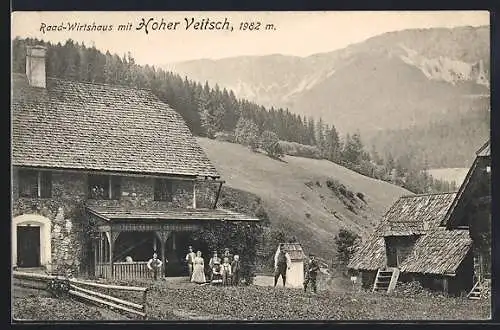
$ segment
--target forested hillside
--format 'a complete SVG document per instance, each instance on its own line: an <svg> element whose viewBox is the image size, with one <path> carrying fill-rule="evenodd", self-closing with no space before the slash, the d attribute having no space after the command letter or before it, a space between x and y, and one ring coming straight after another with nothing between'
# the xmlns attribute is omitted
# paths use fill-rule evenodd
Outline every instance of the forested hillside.
<svg viewBox="0 0 500 330"><path fill-rule="evenodd" d="M223 133L228 136L227 140L250 146L255 152L262 148L276 157L284 152L300 156L312 156L302 150L313 150L313 157L327 159L365 175L397 184L413 192L446 191L454 188L450 184L435 180L426 173L420 164L409 162L401 163L399 158L372 150L368 152L364 146L359 133L347 134L341 138L333 124L325 124L321 117L317 120L290 113L287 109L266 108L255 103L242 99L237 99L232 91L226 89L195 82L181 76L150 65L137 65L130 53L122 56L108 52L104 54L95 48L69 40L63 45L59 43L55 45L34 39L25 39L15 38L13 42L13 72L25 72L25 63L26 45L42 44L47 46L47 76L99 83L119 84L139 88L149 89L159 98L170 105L181 114L194 135L213 138ZM291 141L299 146L292 146L293 152L289 150Z"/></svg>

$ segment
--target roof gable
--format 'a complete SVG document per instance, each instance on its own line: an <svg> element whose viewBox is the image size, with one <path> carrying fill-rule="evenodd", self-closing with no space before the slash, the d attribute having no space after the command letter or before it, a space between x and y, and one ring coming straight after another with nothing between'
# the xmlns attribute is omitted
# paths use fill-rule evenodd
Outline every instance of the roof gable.
<svg viewBox="0 0 500 330"><path fill-rule="evenodd" d="M490 144L490 140L488 140L476 153L477 156L480 157L487 157L491 156Z"/></svg>
<svg viewBox="0 0 500 330"><path fill-rule="evenodd" d="M285 250L289 255L291 260L294 261L298 261L303 260L307 257L303 251L302 246L298 243L282 243L285 249ZM277 252L279 252L281 243L277 248Z"/></svg>
<svg viewBox="0 0 500 330"><path fill-rule="evenodd" d="M452 204L447 212L441 223L442 226L451 226L451 219L453 219L459 205L462 204L467 194L466 192L471 190L474 183L478 178L482 169L481 166L485 164L489 164L490 150L490 141L487 141L476 153L476 157L465 178L461 185L455 198Z"/></svg>
<svg viewBox="0 0 500 330"><path fill-rule="evenodd" d="M219 177L218 173L194 138L180 115L148 91L122 86L86 83L52 78L47 78L47 88L36 88L29 86L25 74L13 74L12 94L12 165L76 169L83 169L177 175Z"/></svg>
<svg viewBox="0 0 500 330"><path fill-rule="evenodd" d="M402 236L422 234L431 229L438 227L445 216L457 193L440 193L438 194L428 194L404 196L395 202L384 216L382 220L382 230L383 236Z"/></svg>

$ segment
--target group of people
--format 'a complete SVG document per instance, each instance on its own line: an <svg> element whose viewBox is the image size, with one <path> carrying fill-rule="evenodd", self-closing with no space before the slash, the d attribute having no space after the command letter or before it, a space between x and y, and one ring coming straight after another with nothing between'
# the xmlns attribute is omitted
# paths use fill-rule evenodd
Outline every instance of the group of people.
<svg viewBox="0 0 500 330"><path fill-rule="evenodd" d="M274 286L275 288L281 276L283 285L284 287L286 283L287 270L290 270L291 266L291 259L289 254L284 244L280 244L279 249L275 255L274 266L275 270L274 277ZM314 292L317 293L317 276L320 269L318 262L316 259L314 254L310 254L310 258L305 264L305 279L303 285L305 293L310 283Z"/></svg>
<svg viewBox="0 0 500 330"><path fill-rule="evenodd" d="M238 285L240 281L241 267L239 255L232 255L229 249L225 248L224 252L220 258L217 251L213 251L213 254L208 263L208 272L206 272L204 259L201 251L194 252L193 247L189 246L185 260L188 268L190 281L194 283L203 284L208 283L226 285ZM275 255L274 262L275 273L274 274L274 286L275 288L281 276L284 287L286 283L287 272L291 267L291 258L284 244L280 244L280 248ZM313 254L310 254L309 260L305 264L305 279L303 285L305 293L310 283L313 291L317 293L317 276L320 269L318 262ZM158 258L155 252L153 258L148 261L147 266L153 273L155 281L162 267L162 261Z"/></svg>
<svg viewBox="0 0 500 330"><path fill-rule="evenodd" d="M217 251L213 251L213 254L208 263L208 282L205 270L205 262L201 251L194 252L193 247L189 246L189 251L186 256L186 262L188 266L190 282L201 284L206 283L228 285L238 285L240 281L241 266L239 256L238 254L233 256L228 248L225 249L221 259L218 255Z"/></svg>

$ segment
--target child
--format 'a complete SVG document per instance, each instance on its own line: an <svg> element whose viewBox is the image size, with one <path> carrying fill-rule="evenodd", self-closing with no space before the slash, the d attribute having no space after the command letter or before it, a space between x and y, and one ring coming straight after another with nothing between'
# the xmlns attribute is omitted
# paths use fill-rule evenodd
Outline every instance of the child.
<svg viewBox="0 0 500 330"><path fill-rule="evenodd" d="M231 253L230 252L229 248L226 248L225 247L224 252L222 257L224 258L228 258L230 264L232 261L233 257Z"/></svg>
<svg viewBox="0 0 500 330"><path fill-rule="evenodd" d="M229 258L227 257L225 257L222 266L222 273L223 285L229 285L231 280L232 274L231 264L229 262Z"/></svg>
<svg viewBox="0 0 500 330"><path fill-rule="evenodd" d="M217 260L215 260L212 268L212 272L211 276L212 278L211 283L214 284L222 284L223 280L222 279L222 268L219 261Z"/></svg>
<svg viewBox="0 0 500 330"><path fill-rule="evenodd" d="M240 272L241 268L240 264L239 255L234 255L234 257L233 261L231 265L232 279L233 284L237 286L238 284L239 286L240 278Z"/></svg>
<svg viewBox="0 0 500 330"><path fill-rule="evenodd" d="M221 258L220 260L219 256L218 258L217 251L213 251L213 256L209 261L209 265L211 272L211 279L213 279L213 269L215 264L218 263L220 267Z"/></svg>

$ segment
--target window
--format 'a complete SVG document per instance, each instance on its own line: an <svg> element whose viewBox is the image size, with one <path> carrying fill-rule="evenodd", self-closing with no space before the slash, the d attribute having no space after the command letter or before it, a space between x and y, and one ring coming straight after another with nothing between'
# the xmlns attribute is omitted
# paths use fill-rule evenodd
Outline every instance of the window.
<svg viewBox="0 0 500 330"><path fill-rule="evenodd" d="M154 200L157 201L167 201L171 202L172 200L172 183L170 180L164 179L155 179L154 190Z"/></svg>
<svg viewBox="0 0 500 330"><path fill-rule="evenodd" d="M89 175L88 180L89 198L94 199L119 199L121 190L121 178L116 176L100 175Z"/></svg>
<svg viewBox="0 0 500 330"><path fill-rule="evenodd" d="M19 170L18 174L19 190L19 197L38 198L50 198L52 190L52 183L51 172L46 171L26 170Z"/></svg>

